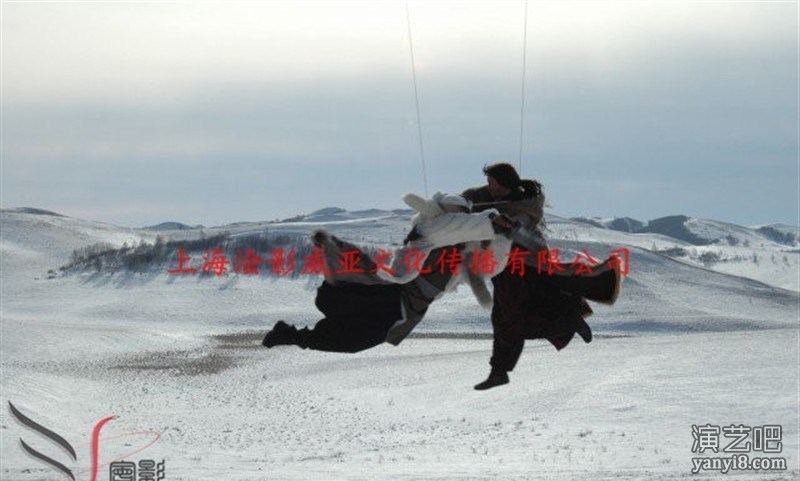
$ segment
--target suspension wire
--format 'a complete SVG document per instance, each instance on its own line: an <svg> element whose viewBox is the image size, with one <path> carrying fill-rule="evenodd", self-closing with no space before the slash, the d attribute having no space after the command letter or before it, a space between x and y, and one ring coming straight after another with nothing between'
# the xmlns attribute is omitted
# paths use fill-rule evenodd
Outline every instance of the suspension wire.
<svg viewBox="0 0 800 481"><path fill-rule="evenodd" d="M527 50L527 30L528 8L528 0L525 0L524 19L523 53L522 54L522 71L521 94L520 128L519 151L519 173L522 174L523 144L524 131L525 103L526 66Z"/></svg>
<svg viewBox="0 0 800 481"><path fill-rule="evenodd" d="M420 155L422 166L422 171L424 188L426 199L428 195L427 171L426 167L423 142L418 90L415 63L409 6L408 0L405 1L409 44L410 52L414 90L416 111L419 143Z"/></svg>

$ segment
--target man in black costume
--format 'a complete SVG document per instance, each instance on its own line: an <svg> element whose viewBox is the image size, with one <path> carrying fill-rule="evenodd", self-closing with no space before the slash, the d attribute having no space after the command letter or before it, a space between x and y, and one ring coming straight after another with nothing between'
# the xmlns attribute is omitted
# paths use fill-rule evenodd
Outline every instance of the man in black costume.
<svg viewBox="0 0 800 481"><path fill-rule="evenodd" d="M487 178L487 186L468 189L461 194L473 203L473 212L493 207L513 221L513 228L509 235L514 242L513 247L531 253L527 256L525 274L513 273L509 264L504 271L491 279L494 288L491 318L493 329L493 352L490 362L491 370L487 380L474 386L476 390L489 389L509 382L508 372L513 370L522 352L525 339L545 338L559 350L566 347L576 332L588 343L592 340L592 331L584 319L593 313L585 299L612 305L619 293L621 281L619 269L611 269L608 262L596 269L592 275L577 275L569 265L560 264L552 276L537 272L538 253L548 248L541 230L543 224L545 199L541 184L536 180L521 179L513 166L507 163L498 163L483 168Z"/></svg>

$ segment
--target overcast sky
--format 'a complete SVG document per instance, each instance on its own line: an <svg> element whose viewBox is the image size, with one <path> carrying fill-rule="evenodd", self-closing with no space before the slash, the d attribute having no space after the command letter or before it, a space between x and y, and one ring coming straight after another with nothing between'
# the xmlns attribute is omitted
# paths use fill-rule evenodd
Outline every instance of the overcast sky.
<svg viewBox="0 0 800 481"><path fill-rule="evenodd" d="M424 194L405 1L365 2L2 3L2 208L30 206L127 226L143 226L169 220L208 225L282 218L328 206L398 208L406 191ZM646 220L677 213L744 224L799 223L798 2L541 2L529 1L522 174L542 181L553 214L568 216L628 216ZM519 163L524 2L409 2L429 192L456 192L485 181L481 171L485 163L501 160Z"/></svg>

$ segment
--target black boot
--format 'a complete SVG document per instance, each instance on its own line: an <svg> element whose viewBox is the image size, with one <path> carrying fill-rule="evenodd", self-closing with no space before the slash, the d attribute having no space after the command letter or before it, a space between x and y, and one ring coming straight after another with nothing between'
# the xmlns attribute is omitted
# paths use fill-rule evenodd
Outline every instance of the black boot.
<svg viewBox="0 0 800 481"><path fill-rule="evenodd" d="M295 327L288 324L283 321L278 321L275 325L272 330L267 333L262 341L262 345L268 348L271 348L278 345L299 345L299 338L298 331Z"/></svg>
<svg viewBox="0 0 800 481"><path fill-rule="evenodd" d="M486 380L474 386L474 390L485 390L502 385L509 383L509 378L507 372L503 370L492 368L491 372Z"/></svg>

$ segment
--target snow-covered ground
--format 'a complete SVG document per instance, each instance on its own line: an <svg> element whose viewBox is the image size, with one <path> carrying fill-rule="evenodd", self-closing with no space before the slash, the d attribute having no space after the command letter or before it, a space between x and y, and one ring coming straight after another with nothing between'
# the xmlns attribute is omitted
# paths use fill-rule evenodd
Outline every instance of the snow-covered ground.
<svg viewBox="0 0 800 481"><path fill-rule="evenodd" d="M157 232L127 229L71 218L3 211L0 226L0 368L0 465L0 478L22 480L67 479L22 450L19 440L72 468L78 480L89 480L91 427L108 415L118 416L102 430L100 464L119 458L165 460L167 480L444 479L797 479L800 474L800 328L800 298L796 292L676 260L650 251L682 244L662 234L627 234L557 219L550 223L555 245L568 253L586 249L600 259L617 246L631 248L632 262L621 300L612 308L597 306L590 321L597 338L588 346L577 340L559 353L543 342L530 340L509 385L479 393L471 387L486 376L491 347L488 313L480 310L466 288L437 301L419 331L425 336L351 355L305 351L292 347L262 349L259 337L279 318L310 324L320 317L313 305L315 277L292 280L232 275L215 277L89 273L47 278L47 271L66 264L72 250L98 241L116 245L154 239ZM731 454L692 454L692 425L782 425L782 453L749 455L786 458L787 471L692 474L692 457ZM403 240L408 216L369 212L361 217L328 211L327 226L344 238L387 245ZM31 418L66 438L76 448L77 462L51 442L13 419L6 405L9 401ZM301 220L285 225L241 224L240 232L265 229L307 232L323 224ZM110 479L105 465L97 479Z"/></svg>

